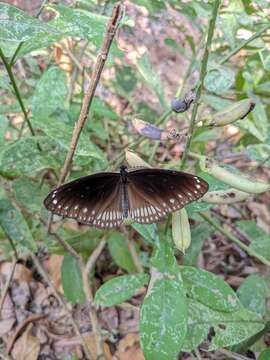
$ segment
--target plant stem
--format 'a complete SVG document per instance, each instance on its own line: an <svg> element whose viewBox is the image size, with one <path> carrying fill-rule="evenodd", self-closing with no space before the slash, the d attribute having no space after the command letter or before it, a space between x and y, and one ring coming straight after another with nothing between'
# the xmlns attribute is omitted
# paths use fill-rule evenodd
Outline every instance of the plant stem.
<svg viewBox="0 0 270 360"><path fill-rule="evenodd" d="M231 241L236 244L242 249L249 255L252 256L260 261L264 264L268 266L270 266L270 261L266 259L266 258L259 254L251 248L250 247L246 245L236 237L228 232L223 228L214 220L209 216L200 212L200 216L217 230L225 236Z"/></svg>
<svg viewBox="0 0 270 360"><path fill-rule="evenodd" d="M8 62L1 48L0 49L0 58L1 58L3 62L10 79L11 82L15 93L15 95L19 103L30 131L33 137L34 135L35 137L35 132L33 128L27 113L25 106L18 88L16 82L15 78L12 71L12 67Z"/></svg>
<svg viewBox="0 0 270 360"><path fill-rule="evenodd" d="M188 134L187 143L184 152L181 165L181 169L183 169L185 165L191 145L194 130L195 126L199 103L204 83L204 81L207 71L207 67L210 49L213 37L216 21L217 16L220 3L220 0L215 0L212 13L212 16L210 20L208 31L207 39L202 60L201 70L200 71L199 84L196 93L195 103L192 112L190 124Z"/></svg>
<svg viewBox="0 0 270 360"><path fill-rule="evenodd" d="M240 43L239 45L223 58L219 63L221 65L228 61L230 58L236 54L243 48L252 41L257 38L261 36L260 35L270 28L270 25L266 25L260 30L254 34L249 38Z"/></svg>

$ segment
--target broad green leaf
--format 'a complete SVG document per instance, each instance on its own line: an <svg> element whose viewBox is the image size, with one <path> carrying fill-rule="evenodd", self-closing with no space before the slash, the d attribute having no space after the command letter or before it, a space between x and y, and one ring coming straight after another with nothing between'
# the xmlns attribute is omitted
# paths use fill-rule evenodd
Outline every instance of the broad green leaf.
<svg viewBox="0 0 270 360"><path fill-rule="evenodd" d="M34 95L32 101L32 105L33 117L39 119L40 123L44 118L44 120L51 115L55 115L65 110L66 107L65 102L68 90L66 80L66 73L57 67L51 67L45 72L44 72L35 89Z"/></svg>
<svg viewBox="0 0 270 360"><path fill-rule="evenodd" d="M45 189L40 187L41 185L29 179L25 178L18 178L13 182L12 186L15 193L15 196L18 202L31 212L39 212L43 206L43 201L46 195L49 191L47 187Z"/></svg>
<svg viewBox="0 0 270 360"><path fill-rule="evenodd" d="M0 226L8 237L12 240L18 250L21 251L29 250L36 251L37 248L27 223L23 216L21 212L18 208L14 206L10 200L6 198L2 198L0 201Z"/></svg>
<svg viewBox="0 0 270 360"><path fill-rule="evenodd" d="M74 257L69 254L66 254L63 260L61 268L61 274L62 284L64 292L65 298L73 304L83 304L85 301L85 296L83 288L83 284L81 270L77 261Z"/></svg>
<svg viewBox="0 0 270 360"><path fill-rule="evenodd" d="M266 311L267 286L266 281L258 274L252 274L246 278L241 284L237 291L238 296L242 304L247 308L255 312L259 315L264 316Z"/></svg>
<svg viewBox="0 0 270 360"><path fill-rule="evenodd" d="M270 358L270 349L267 349L263 350L260 354L258 358L258 360L269 360Z"/></svg>
<svg viewBox="0 0 270 360"><path fill-rule="evenodd" d="M28 16L25 12L13 6L4 3L0 3L0 39L5 40L17 42L22 42L26 41L31 40L37 36L41 36L45 38L48 34L52 34L59 35L59 31L51 26L47 23L41 21L33 17Z"/></svg>
<svg viewBox="0 0 270 360"><path fill-rule="evenodd" d="M137 274L135 275L125 275L118 277L116 277L108 281L100 287L96 293L95 298L95 304L102 306L112 306L118 304L120 304L125 301L136 295L136 294L149 280L149 274Z"/></svg>
<svg viewBox="0 0 270 360"><path fill-rule="evenodd" d="M165 4L164 0L135 0L135 3L141 6L143 6L147 8L150 12L152 14L156 13L165 8Z"/></svg>
<svg viewBox="0 0 270 360"><path fill-rule="evenodd" d="M264 162L264 165L270 167L270 144L256 144L254 145L248 145L247 148L247 152L250 158L258 161L259 162Z"/></svg>
<svg viewBox="0 0 270 360"><path fill-rule="evenodd" d="M173 275L166 273L162 273L153 268L147 294L142 304L140 316L140 334L141 344L144 354L146 360L171 360L176 359L187 333L187 311L186 298L184 288L180 278L177 274Z"/></svg>
<svg viewBox="0 0 270 360"><path fill-rule="evenodd" d="M60 165L56 162L55 156L48 154L48 151L40 151L37 146L38 142L42 147L45 150L49 139L46 137L27 137L10 144L7 143L1 150L0 155L0 172L3 176L12 177L23 175L28 176L33 176L43 170L49 168L58 169Z"/></svg>
<svg viewBox="0 0 270 360"><path fill-rule="evenodd" d="M193 267L187 266L181 266L181 273L186 290L189 297L196 300L213 309L218 311L229 312L233 312L237 310L241 305L238 298L235 293L232 289L227 283L217 276L211 273L201 269Z"/></svg>
<svg viewBox="0 0 270 360"><path fill-rule="evenodd" d="M67 36L78 37L90 40L96 44L100 46L106 26L109 18L96 13L93 13L79 9L70 8L66 6L62 5L55 5L47 7L57 15L54 18L49 24L51 25L59 31Z"/></svg>
<svg viewBox="0 0 270 360"><path fill-rule="evenodd" d="M231 88L234 83L234 73L231 69L223 67L220 67L209 71L206 76L204 84L207 90L214 93L221 94L225 93L225 92Z"/></svg>
<svg viewBox="0 0 270 360"><path fill-rule="evenodd" d="M203 103L209 106L215 110L218 111L222 110L224 108L228 107L234 103L230 100L226 99L224 99L218 96L205 94L206 95L202 95L202 97Z"/></svg>
<svg viewBox="0 0 270 360"><path fill-rule="evenodd" d="M68 151L70 147L70 142L72 137L73 127L58 120L51 117L47 117L46 119L36 118L35 117L34 122L35 126L42 130L47 136L55 141L63 148ZM106 163L106 160L102 152L95 144L90 141L85 133L81 133L80 137L75 153L75 155L83 157L91 157L95 159L100 160Z"/></svg>
<svg viewBox="0 0 270 360"><path fill-rule="evenodd" d="M154 251L152 256L151 261L152 266L160 272L162 273L175 275L180 273L180 271L175 258L173 249L172 245L168 240L163 238L158 242L155 245Z"/></svg>
<svg viewBox="0 0 270 360"><path fill-rule="evenodd" d="M204 242L210 235L213 231L209 225L205 223L203 223L191 228L191 244L186 253L184 257L183 261L185 265L196 265L199 254L201 251Z"/></svg>
<svg viewBox="0 0 270 360"><path fill-rule="evenodd" d="M253 122L254 124L258 130L264 142L266 140L270 125L269 126L268 116L266 112L265 106L264 106L259 97L255 97L254 99L256 103L256 105L251 114L252 119L253 117Z"/></svg>
<svg viewBox="0 0 270 360"><path fill-rule="evenodd" d="M155 244L158 240L159 237L158 236L157 228L156 224L153 224L145 225L137 223L133 223L132 226L145 240L148 244Z"/></svg>
<svg viewBox="0 0 270 360"><path fill-rule="evenodd" d="M267 259L270 259L270 238L268 234L261 228L257 225L255 221L247 220L242 220L237 222L237 225L242 232L244 232L250 241L251 242L249 246L255 251L259 254L263 256Z"/></svg>
<svg viewBox="0 0 270 360"><path fill-rule="evenodd" d="M127 243L124 236L119 233L112 233L108 239L108 244L110 252L111 255L114 261L117 265L125 270L130 273L137 272L136 266L135 266L128 248Z"/></svg>
<svg viewBox="0 0 270 360"><path fill-rule="evenodd" d="M189 317L188 321L189 331L190 334L194 333L197 337L191 338L187 337L182 350L190 352L201 343L209 332L210 328L213 328L215 334L211 341L209 352L223 347L227 347L241 342L260 331L264 328L264 323L261 318L254 313L242 307L238 310L233 312L223 312L212 309L196 300L189 299L188 309Z"/></svg>
<svg viewBox="0 0 270 360"><path fill-rule="evenodd" d="M100 98L101 97L95 96L92 102L90 112L89 118L92 118L92 112L96 117L107 118L112 120L116 120L118 119L118 115Z"/></svg>
<svg viewBox="0 0 270 360"><path fill-rule="evenodd" d="M163 108L166 110L167 106L163 89L163 85L159 76L152 68L149 58L146 54L139 59L138 59L137 63L137 67L140 75L147 86L157 95L160 102Z"/></svg>

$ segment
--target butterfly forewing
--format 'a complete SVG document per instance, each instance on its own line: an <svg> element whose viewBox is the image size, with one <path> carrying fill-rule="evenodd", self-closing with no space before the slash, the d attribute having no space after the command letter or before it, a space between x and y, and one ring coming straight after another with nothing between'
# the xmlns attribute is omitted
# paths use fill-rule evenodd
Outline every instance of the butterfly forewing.
<svg viewBox="0 0 270 360"><path fill-rule="evenodd" d="M119 226L123 220L123 215L121 209L121 194L120 173L100 173L98 174L92 175L73 181L58 188L51 192L47 197L44 202L47 209L58 215L78 220L80 222L93 226L103 228L110 228Z"/></svg>
<svg viewBox="0 0 270 360"><path fill-rule="evenodd" d="M160 220L167 214L182 208L187 204L202 197L208 189L208 185L202 178L185 173L172 170L152 169L145 169L141 170L129 171L129 180L128 187L130 206L130 217L140 223L152 223Z"/></svg>

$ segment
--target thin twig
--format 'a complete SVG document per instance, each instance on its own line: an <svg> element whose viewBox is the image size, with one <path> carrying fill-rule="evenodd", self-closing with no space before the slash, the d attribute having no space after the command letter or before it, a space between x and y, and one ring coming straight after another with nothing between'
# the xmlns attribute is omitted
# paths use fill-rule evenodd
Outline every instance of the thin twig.
<svg viewBox="0 0 270 360"><path fill-rule="evenodd" d="M80 340L85 353L87 359L91 360L91 356L89 348L88 348L86 340L80 332L79 327L77 323L73 318L71 313L67 305L60 295L59 294L46 272L43 268L39 260L34 253L30 253L32 259L38 271L48 285L52 290L54 294L54 295L63 308L70 319L73 328L76 334Z"/></svg>
<svg viewBox="0 0 270 360"><path fill-rule="evenodd" d="M17 259L15 258L12 263L12 265L10 273L7 279L3 289L1 293L0 306L0 314L1 314L3 306L6 296L8 292L9 287L12 281L14 275L17 262Z"/></svg>
<svg viewBox="0 0 270 360"><path fill-rule="evenodd" d="M108 23L106 32L101 49L97 57L96 63L94 68L89 86L85 94L82 104L81 110L78 121L75 124L73 131L69 150L66 157L64 164L59 177L58 186L60 186L64 181L71 167L72 161L79 139L81 133L84 125L87 119L89 111L95 92L97 86L109 52L110 48L123 14L123 7L121 3L117 3L114 7L111 17ZM50 232L51 224L53 217L51 213L48 220L48 232Z"/></svg>
<svg viewBox="0 0 270 360"><path fill-rule="evenodd" d="M269 24L265 26L260 30L247 39L242 42L234 49L222 59L219 63L221 65L228 61L228 60L236 54L243 48L252 41L259 37L266 31L270 28L270 26Z"/></svg>
<svg viewBox="0 0 270 360"><path fill-rule="evenodd" d="M114 6L111 18L108 24L102 47L97 57L97 61L96 62L88 89L84 97L80 114L79 118L74 127L74 128L70 145L70 148L66 157L65 162L60 175L58 186L63 183L69 171L72 161L73 156L79 140L80 135L87 118L89 111L95 92L98 83L110 49L114 36L122 18L123 10L122 4L118 3Z"/></svg>
<svg viewBox="0 0 270 360"><path fill-rule="evenodd" d="M270 266L270 261L266 259L266 258L259 254L251 248L250 247L246 245L236 237L228 232L217 223L217 222L207 215L200 212L200 216L217 230L225 236L231 241L236 244L242 249L247 252L247 254L257 259L267 266Z"/></svg>
<svg viewBox="0 0 270 360"><path fill-rule="evenodd" d="M87 301L87 306L88 306L90 321L91 319L92 330L94 334L96 343L97 359L102 360L106 359L103 346L103 341L96 311L95 307L93 304L93 295L92 290L90 284L89 275L95 263L100 255L106 244L106 240L102 239L99 244L96 248L92 253L88 260L86 266L81 262L81 269L83 281L83 286L85 294Z"/></svg>
<svg viewBox="0 0 270 360"><path fill-rule="evenodd" d="M216 20L220 3L220 0L215 0L213 7L212 14L209 25L206 43L202 60L201 70L200 71L199 84L196 93L195 103L192 112L188 135L186 146L184 151L181 164L181 168L183 169L185 165L191 145L192 140L195 126L199 103L204 83L204 81L207 71L208 58L214 32Z"/></svg>
<svg viewBox="0 0 270 360"><path fill-rule="evenodd" d="M27 113L26 109L17 85L15 78L13 74L12 68L8 62L1 48L0 49L0 58L1 58L3 62L7 72L12 85L15 93L15 95L19 103L30 131L32 136L35 136L35 132Z"/></svg>

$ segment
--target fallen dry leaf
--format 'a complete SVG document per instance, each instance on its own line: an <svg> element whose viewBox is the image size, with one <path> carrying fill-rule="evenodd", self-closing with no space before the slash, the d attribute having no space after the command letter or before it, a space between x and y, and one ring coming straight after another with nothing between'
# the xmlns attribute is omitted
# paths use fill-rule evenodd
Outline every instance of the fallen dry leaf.
<svg viewBox="0 0 270 360"><path fill-rule="evenodd" d="M120 341L118 345L118 348L113 357L114 360L131 360L129 359L136 360L143 360L145 359L142 351L140 348L139 339L139 335L134 333L130 333L121 340Z"/></svg>
<svg viewBox="0 0 270 360"><path fill-rule="evenodd" d="M57 290L63 293L61 282L61 269L63 258L63 256L61 255L52 254L49 259L47 263L46 262L46 267L50 275L52 281Z"/></svg>
<svg viewBox="0 0 270 360"><path fill-rule="evenodd" d="M3 336L9 332L12 328L14 323L15 323L15 318L9 318L11 319L7 319L0 321L0 336L2 339L2 335Z"/></svg>
<svg viewBox="0 0 270 360"><path fill-rule="evenodd" d="M38 359L38 357L40 349L40 345L38 339L32 335L31 334L32 324L29 324L26 330L18 340L16 341L12 351L12 355L14 359L19 360L34 360Z"/></svg>
<svg viewBox="0 0 270 360"><path fill-rule="evenodd" d="M93 359L97 359L96 345L96 341L95 336L93 332L89 333L84 333L83 336L85 338L86 342L91 354ZM103 349L104 347L104 352L106 360L112 360L112 356L108 344L104 343Z"/></svg>
<svg viewBox="0 0 270 360"><path fill-rule="evenodd" d="M29 284L31 282L32 278L32 272L28 269L22 264L18 264L17 262L15 269L15 271L13 275L13 280L17 280L21 282L25 282ZM2 262L0 266L0 272L1 276L5 276L7 278L10 274L11 270L12 272L13 264L10 262Z"/></svg>

